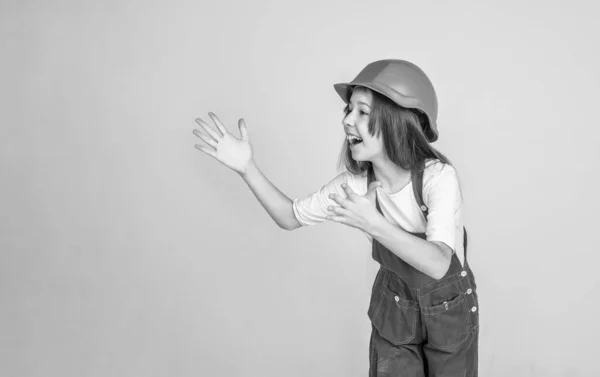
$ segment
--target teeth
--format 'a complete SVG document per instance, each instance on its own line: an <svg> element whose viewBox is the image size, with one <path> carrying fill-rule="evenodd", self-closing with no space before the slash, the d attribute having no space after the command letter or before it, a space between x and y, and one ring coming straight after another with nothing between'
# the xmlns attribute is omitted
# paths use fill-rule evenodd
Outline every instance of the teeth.
<svg viewBox="0 0 600 377"><path fill-rule="evenodd" d="M363 140L353 135L349 135L347 136L349 141L356 140Z"/></svg>

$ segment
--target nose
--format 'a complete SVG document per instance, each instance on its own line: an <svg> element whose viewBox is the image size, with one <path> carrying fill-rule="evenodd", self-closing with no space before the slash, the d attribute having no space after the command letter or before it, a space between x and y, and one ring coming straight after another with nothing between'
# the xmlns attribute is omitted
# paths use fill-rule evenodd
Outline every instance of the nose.
<svg viewBox="0 0 600 377"><path fill-rule="evenodd" d="M348 112L344 117L342 121L342 123L345 127L346 128L352 128L354 125L354 121L353 112Z"/></svg>

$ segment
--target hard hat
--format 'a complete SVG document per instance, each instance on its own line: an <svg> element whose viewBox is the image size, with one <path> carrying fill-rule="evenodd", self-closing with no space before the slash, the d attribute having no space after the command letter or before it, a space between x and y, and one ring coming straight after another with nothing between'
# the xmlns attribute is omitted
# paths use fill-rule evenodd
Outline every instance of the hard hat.
<svg viewBox="0 0 600 377"><path fill-rule="evenodd" d="M367 65L356 77L352 82L334 84L334 88L344 101L348 103L350 99L350 88L356 86L366 87L387 97L397 104L406 108L417 109L421 111L428 117L429 125L423 125L423 130L429 142L434 142L438 139L437 120L438 105L436 93L431 82L424 72L414 64L408 61L393 59L386 59L373 62Z"/></svg>

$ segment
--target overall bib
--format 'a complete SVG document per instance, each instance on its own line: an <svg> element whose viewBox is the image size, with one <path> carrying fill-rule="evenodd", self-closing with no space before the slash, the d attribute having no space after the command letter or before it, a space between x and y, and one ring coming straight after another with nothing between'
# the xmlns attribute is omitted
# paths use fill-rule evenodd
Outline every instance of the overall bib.
<svg viewBox="0 0 600 377"><path fill-rule="evenodd" d="M369 355L370 363L369 376L436 377L449 376L474 377L478 376L478 343L479 307L474 276L467 263L467 234L464 228L464 267L460 263L455 252L452 256L451 264L444 278L436 280L421 272L405 262L373 238L372 257L381 265L374 282L368 312L372 325ZM422 198L423 169L412 174L412 184L417 202L427 219L428 210ZM374 180L373 170L369 168L368 185ZM425 233L410 233L425 240ZM377 201L377 209L381 214L381 209Z"/></svg>

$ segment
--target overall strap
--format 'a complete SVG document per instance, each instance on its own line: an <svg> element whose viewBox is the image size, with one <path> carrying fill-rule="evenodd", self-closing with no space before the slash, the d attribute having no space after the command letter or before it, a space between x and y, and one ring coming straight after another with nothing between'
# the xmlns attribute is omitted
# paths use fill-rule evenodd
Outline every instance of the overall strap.
<svg viewBox="0 0 600 377"><path fill-rule="evenodd" d="M419 168L411 170L413 191L415 196L416 201L424 215L427 220L428 214L428 208L425 204L423 198L423 183L424 165L417 167Z"/></svg>
<svg viewBox="0 0 600 377"><path fill-rule="evenodd" d="M367 189L371 183L375 180L374 172L372 168L370 168L368 169L367 180ZM379 202L376 198L375 203L376 201L376 207L379 212L382 213L381 209L379 205Z"/></svg>

